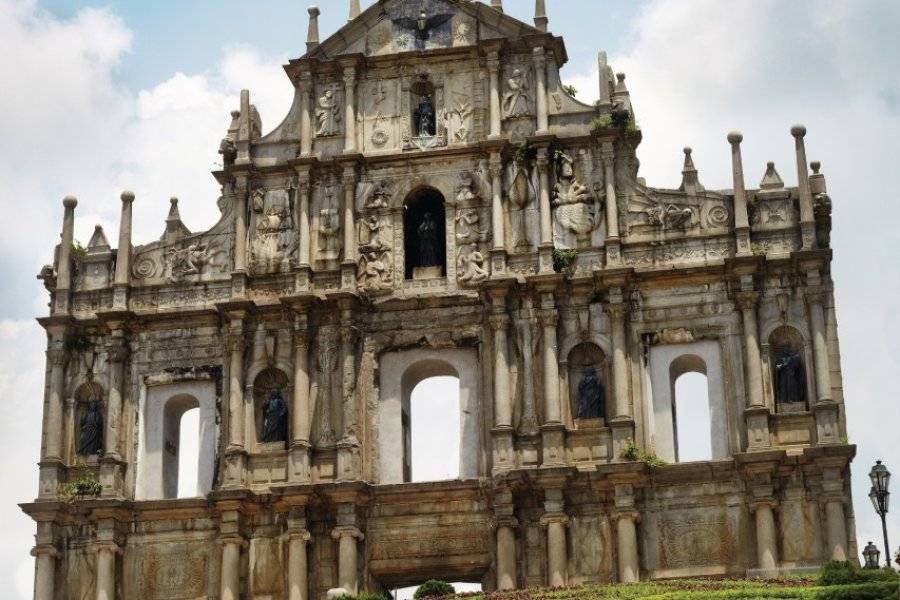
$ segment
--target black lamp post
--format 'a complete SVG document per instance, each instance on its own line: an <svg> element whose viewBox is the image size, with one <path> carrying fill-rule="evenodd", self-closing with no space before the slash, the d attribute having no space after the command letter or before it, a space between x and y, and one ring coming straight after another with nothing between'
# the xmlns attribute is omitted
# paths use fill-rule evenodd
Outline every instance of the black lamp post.
<svg viewBox="0 0 900 600"><path fill-rule="evenodd" d="M878 569L880 565L879 562L880 552L876 546L870 541L863 550L862 553L865 559L864 569Z"/></svg>
<svg viewBox="0 0 900 600"><path fill-rule="evenodd" d="M869 476L872 483L872 487L869 496L877 513L881 517L886 555L887 566L890 566L890 554L886 523L886 516L888 512L890 493L888 490L891 474L879 459L871 470Z"/></svg>

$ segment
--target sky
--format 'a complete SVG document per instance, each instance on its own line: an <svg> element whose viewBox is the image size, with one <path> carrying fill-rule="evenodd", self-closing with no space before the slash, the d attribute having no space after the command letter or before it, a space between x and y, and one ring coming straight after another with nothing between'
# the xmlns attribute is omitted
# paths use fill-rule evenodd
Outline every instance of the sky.
<svg viewBox="0 0 900 600"><path fill-rule="evenodd" d="M76 238L86 243L96 223L104 226L108 239L116 240L121 190L135 190L135 243L145 243L161 235L170 196L180 197L183 221L196 232L214 223L218 190L209 172L217 167L217 149L242 88L249 88L267 130L279 122L290 104L292 90L280 65L303 52L306 33L306 3L294 1L240 2L232 0L0 0L0 82L0 206L6 222L0 242L0 397L0 453L6 484L0 492L0 516L5 527L0 544L0 585L14 598L31 598L33 524L14 505L36 495L45 340L33 317L46 314L47 297L35 275L50 258L60 230L63 195L77 195ZM547 0L551 31L565 37L570 61L562 73L586 102L597 97L596 51L605 48L616 71L624 71L644 138L640 151L641 173L655 187L679 185L683 146L690 145L703 183L711 189L731 187L728 130L743 130L746 177L751 186L761 179L767 160L774 160L786 184L797 185L790 125L800 121L808 127L807 147L810 160L821 160L834 204L833 261L850 441L860 446L854 466L854 492L859 542L880 541L880 526L868 501L867 471L877 458L900 473L900 453L896 439L900 416L893 375L900 371L900 214L895 184L900 136L900 3L895 0ZM323 38L346 20L348 1L321 0ZM532 0L504 0L507 13L530 20ZM900 542L897 509L889 516L894 550Z"/></svg>

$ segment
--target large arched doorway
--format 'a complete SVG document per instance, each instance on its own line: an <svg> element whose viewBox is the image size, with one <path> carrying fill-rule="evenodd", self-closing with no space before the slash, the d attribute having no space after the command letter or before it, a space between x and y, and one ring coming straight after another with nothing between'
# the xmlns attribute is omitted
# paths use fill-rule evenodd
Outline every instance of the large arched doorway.
<svg viewBox="0 0 900 600"><path fill-rule="evenodd" d="M446 276L446 217L444 196L437 190L426 186L409 194L404 205L404 232L405 274L406 279L432 279Z"/></svg>

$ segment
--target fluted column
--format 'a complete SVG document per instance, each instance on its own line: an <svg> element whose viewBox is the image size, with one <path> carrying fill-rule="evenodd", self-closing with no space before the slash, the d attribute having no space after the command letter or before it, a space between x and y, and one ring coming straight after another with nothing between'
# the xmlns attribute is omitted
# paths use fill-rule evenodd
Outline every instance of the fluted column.
<svg viewBox="0 0 900 600"><path fill-rule="evenodd" d="M240 569L241 551L244 541L240 536L228 536L221 539L222 547L221 576L220 574L220 600L240 600Z"/></svg>
<svg viewBox="0 0 900 600"><path fill-rule="evenodd" d="M130 280L131 264L131 247L134 193L127 190L120 195L122 203L119 234L114 279L114 309L125 309L127 305L128 289Z"/></svg>
<svg viewBox="0 0 900 600"><path fill-rule="evenodd" d="M558 358L557 335L558 313L553 309L544 309L540 316L543 333L542 355L543 359L543 388L544 396L545 424L556 424L561 422L561 414L559 394L559 363Z"/></svg>
<svg viewBox="0 0 900 600"><path fill-rule="evenodd" d="M344 263L355 262L357 258L356 228L354 215L355 207L356 172L355 167L350 166L344 168L342 180L342 187L344 195L343 212L343 224Z"/></svg>
<svg viewBox="0 0 900 600"><path fill-rule="evenodd" d="M757 306L760 295L756 292L747 291L736 294L736 301L742 313L744 336L744 366L747 394L745 417L749 450L767 449L771 446L769 423L769 409L765 405L763 389L763 382L762 363L758 338Z"/></svg>
<svg viewBox="0 0 900 600"><path fill-rule="evenodd" d="M513 517L502 517L496 521L497 567L497 591L513 590L517 588L517 571L515 530L518 526L518 521Z"/></svg>
<svg viewBox="0 0 900 600"><path fill-rule="evenodd" d="M116 600L116 587L115 570L116 556L119 551L118 546L113 543L104 543L96 546L96 600Z"/></svg>
<svg viewBox="0 0 900 600"><path fill-rule="evenodd" d="M498 52L492 52L488 54L487 65L489 73L490 101L490 138L499 138L501 135L501 114L500 91L500 61Z"/></svg>
<svg viewBox="0 0 900 600"><path fill-rule="evenodd" d="M807 131L803 125L796 125L791 128L791 133L795 140L795 147L798 177L800 217L800 222L802 237L802 250L811 250L816 248L815 222L812 197L809 184L809 177L806 156L805 143L804 139Z"/></svg>
<svg viewBox="0 0 900 600"><path fill-rule="evenodd" d="M364 540L364 535L356 526L339 526L332 531L332 537L337 540L339 544L338 565L338 577L339 587L343 588L348 595L356 595L358 591L358 557L357 540Z"/></svg>
<svg viewBox="0 0 900 600"><path fill-rule="evenodd" d="M616 194L615 171L615 151L612 143L606 142L602 148L601 157L604 169L604 175L606 199L606 242L607 264L621 264L619 224L618 219L618 208Z"/></svg>
<svg viewBox="0 0 900 600"><path fill-rule="evenodd" d="M617 514L617 547L619 583L633 583L640 580L640 571L636 523L639 519L638 513L631 511L624 511Z"/></svg>
<svg viewBox="0 0 900 600"><path fill-rule="evenodd" d="M624 303L608 304L606 308L611 320L612 336L613 362L614 403L616 418L632 419L631 404L629 400L628 373L626 337L626 330L625 325L627 313L627 307Z"/></svg>
<svg viewBox="0 0 900 600"><path fill-rule="evenodd" d="M311 263L310 259L311 251L310 205L310 179L309 172L305 170L303 171L298 171L298 192L299 200L297 210L297 221L299 232L299 251L298 262L300 266L308 267Z"/></svg>
<svg viewBox="0 0 900 600"><path fill-rule="evenodd" d="M227 342L230 359L229 372L228 426L227 437L228 444L225 451L224 485L228 487L243 486L246 463L245 434L244 379L244 360L245 346L243 316L236 318L232 318L227 338Z"/></svg>
<svg viewBox="0 0 900 600"><path fill-rule="evenodd" d="M241 178L236 182L234 191L235 197L234 209L235 229L235 243L234 268L235 272L242 274L246 273L247 247L247 224L246 220L247 204L247 182L245 178Z"/></svg>
<svg viewBox="0 0 900 600"><path fill-rule="evenodd" d="M539 177L540 238L541 246L552 246L553 242L551 205L550 198L549 169L549 152L548 148L538 148L536 161Z"/></svg>
<svg viewBox="0 0 900 600"><path fill-rule="evenodd" d="M305 314L295 316L294 333L294 386L293 393L291 459L290 478L291 482L304 482L309 481L310 475L310 394L308 318Z"/></svg>
<svg viewBox="0 0 900 600"><path fill-rule="evenodd" d="M537 321L533 314L532 301L527 298L523 300L523 305L517 325L520 333L520 341L522 350L523 368L522 403L522 415L519 429L521 433L531 434L537 431L534 378L534 364L533 343Z"/></svg>
<svg viewBox="0 0 900 600"><path fill-rule="evenodd" d="M74 210L77 205L77 199L72 196L68 196L63 199L64 213L60 247L57 259L57 271L56 290L54 296L54 305L51 312L56 315L68 312L69 304L69 295L71 287L71 270L74 228Z"/></svg>
<svg viewBox="0 0 900 600"><path fill-rule="evenodd" d="M307 545L312 537L306 529L294 531L288 535L288 600L308 600L308 568Z"/></svg>
<svg viewBox="0 0 900 600"><path fill-rule="evenodd" d="M509 318L507 314L492 314L489 319L493 331L494 341L494 394L495 410L494 427L499 428L507 428L512 426L512 410L509 389L508 349L507 333Z"/></svg>
<svg viewBox="0 0 900 600"><path fill-rule="evenodd" d="M300 134L301 140L300 156L310 156L312 153L313 142L312 127L312 103L311 96L313 89L313 78L310 72L301 73L298 85L298 90L301 96ZM304 239L301 233L301 239Z"/></svg>
<svg viewBox="0 0 900 600"><path fill-rule="evenodd" d="M549 132L548 102L546 81L547 76L545 48L539 47L533 49L533 57L535 70L536 88L537 128L537 134L545 134Z"/></svg>
<svg viewBox="0 0 900 600"><path fill-rule="evenodd" d="M46 545L35 547L30 553L35 557L34 600L55 600L55 575L57 551L53 546Z"/></svg>
<svg viewBox="0 0 900 600"><path fill-rule="evenodd" d="M356 459L359 449L357 418L357 409L355 396L356 380L355 347L356 336L352 321L352 311L348 308L343 308L341 317L340 344L341 363L342 435L338 445L338 471L337 476L338 480L355 480L359 478Z"/></svg>
<svg viewBox="0 0 900 600"><path fill-rule="evenodd" d="M65 367L68 361L68 353L65 349L62 335L60 334L50 341L46 353L47 359L51 366L50 379L48 388L49 392L46 425L45 460L62 460L62 433L63 407L65 392Z"/></svg>
<svg viewBox="0 0 900 600"><path fill-rule="evenodd" d="M541 518L541 524L547 528L547 543L548 587L565 587L567 580L567 555L566 528L569 523L569 519L563 512L562 513L548 514Z"/></svg>
<svg viewBox="0 0 900 600"><path fill-rule="evenodd" d="M490 159L490 168L492 187L492 245L494 250L503 250L505 247L505 230L504 213L502 200L503 194L502 188L503 178L503 162L499 153L493 153Z"/></svg>
<svg viewBox="0 0 900 600"><path fill-rule="evenodd" d="M108 457L121 460L120 448L121 434L121 422L124 388L124 375L125 365L128 355L128 350L122 329L115 329L112 334L111 344L108 350L109 374L107 412L105 427L105 443L104 458Z"/></svg>
<svg viewBox="0 0 900 600"><path fill-rule="evenodd" d="M816 386L816 404L812 407L816 417L818 442L821 444L838 443L838 436L837 407L832 397L830 362L828 351L824 304L827 294L823 288L808 288L805 294L808 310L813 346L814 366Z"/></svg>
<svg viewBox="0 0 900 600"><path fill-rule="evenodd" d="M775 501L771 499L757 501L754 506L757 544L757 564L758 568L765 571L772 572L778 567L777 536L773 509L775 505Z"/></svg>
<svg viewBox="0 0 900 600"><path fill-rule="evenodd" d="M735 229L737 252L738 256L752 256L750 241L750 232L747 202L742 162L741 143L744 137L738 132L730 132L727 137L732 149L732 167L733 173Z"/></svg>
<svg viewBox="0 0 900 600"><path fill-rule="evenodd" d="M356 91L356 67L344 67L344 73L345 95L345 152L350 153L356 151Z"/></svg>

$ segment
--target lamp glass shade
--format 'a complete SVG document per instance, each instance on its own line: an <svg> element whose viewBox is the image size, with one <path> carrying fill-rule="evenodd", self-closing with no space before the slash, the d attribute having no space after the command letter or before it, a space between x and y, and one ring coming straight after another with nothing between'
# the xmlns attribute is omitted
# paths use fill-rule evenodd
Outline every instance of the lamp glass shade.
<svg viewBox="0 0 900 600"><path fill-rule="evenodd" d="M880 552L876 546L870 541L862 552L865 559L865 568L870 569L877 569L879 566L879 560Z"/></svg>
<svg viewBox="0 0 900 600"><path fill-rule="evenodd" d="M871 470L869 476L873 486L878 492L887 492L889 485L891 475L887 468L883 465L881 461L877 461L875 466Z"/></svg>

